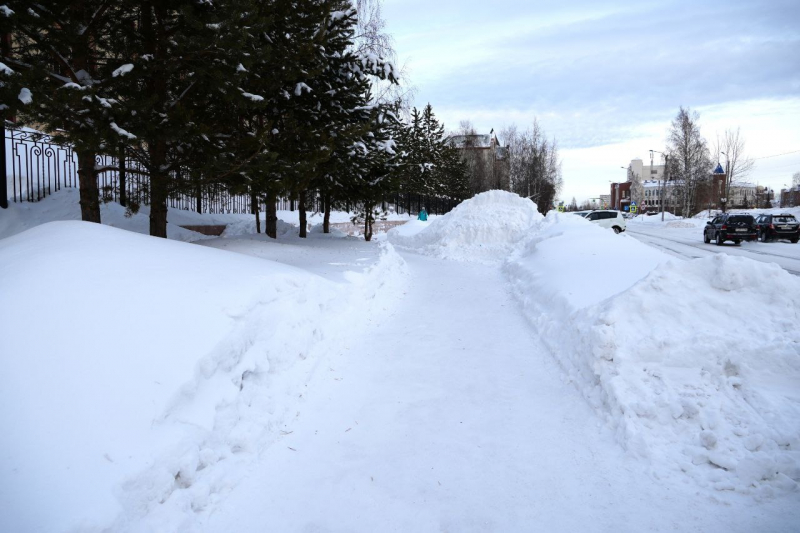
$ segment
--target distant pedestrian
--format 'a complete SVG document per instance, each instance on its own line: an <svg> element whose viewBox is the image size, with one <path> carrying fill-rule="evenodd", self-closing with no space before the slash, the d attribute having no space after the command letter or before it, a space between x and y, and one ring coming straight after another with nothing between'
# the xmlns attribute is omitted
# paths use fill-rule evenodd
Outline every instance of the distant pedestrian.
<svg viewBox="0 0 800 533"><path fill-rule="evenodd" d="M425 209L423 209L419 212L418 219L418 220L425 221L427 221L428 217L428 215Z"/></svg>

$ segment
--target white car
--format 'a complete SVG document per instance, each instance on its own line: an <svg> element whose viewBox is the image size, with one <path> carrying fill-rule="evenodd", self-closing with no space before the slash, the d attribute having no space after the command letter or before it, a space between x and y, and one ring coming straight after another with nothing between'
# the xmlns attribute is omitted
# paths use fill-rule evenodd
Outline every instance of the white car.
<svg viewBox="0 0 800 533"><path fill-rule="evenodd" d="M612 229L618 234L626 230L626 221L621 212L613 210L594 210L585 215L584 218L602 227Z"/></svg>

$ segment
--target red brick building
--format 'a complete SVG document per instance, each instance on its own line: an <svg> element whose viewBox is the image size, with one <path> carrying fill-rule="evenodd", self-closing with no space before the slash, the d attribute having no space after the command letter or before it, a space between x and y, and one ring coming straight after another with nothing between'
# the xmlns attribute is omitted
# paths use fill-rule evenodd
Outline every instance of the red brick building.
<svg viewBox="0 0 800 533"><path fill-rule="evenodd" d="M625 211L625 206L629 206L631 202L631 194L630 190L631 186L631 182L625 182L621 183L612 183L611 186L610 203L609 208L614 210Z"/></svg>

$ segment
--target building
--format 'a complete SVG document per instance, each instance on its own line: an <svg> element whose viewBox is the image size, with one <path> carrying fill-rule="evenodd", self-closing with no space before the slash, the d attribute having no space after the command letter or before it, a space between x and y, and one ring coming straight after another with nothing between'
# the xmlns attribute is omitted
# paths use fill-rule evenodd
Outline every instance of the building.
<svg viewBox="0 0 800 533"><path fill-rule="evenodd" d="M664 210L670 212L675 212L677 208L678 198L675 182L669 181L665 184L661 181L657 180L645 180L643 183L643 198L641 202L642 211L661 211L662 202L661 204L662 193L664 196Z"/></svg>
<svg viewBox="0 0 800 533"><path fill-rule="evenodd" d="M665 165L645 165L641 159L638 158L631 160L628 169L634 176L638 176L642 181L653 180L662 180L665 172Z"/></svg>
<svg viewBox="0 0 800 533"><path fill-rule="evenodd" d="M471 177L472 184L475 191L483 191L493 189L509 190L508 149L503 147L492 130L491 134L453 135L445 139L446 144L461 151L462 157L467 163Z"/></svg>
<svg viewBox="0 0 800 533"><path fill-rule="evenodd" d="M782 189L780 195L780 207L795 207L800 206L800 186L794 186L787 189Z"/></svg>
<svg viewBox="0 0 800 533"><path fill-rule="evenodd" d="M631 201L631 182L618 183L612 183L609 198L609 208L614 210L625 211L625 207L630 205Z"/></svg>

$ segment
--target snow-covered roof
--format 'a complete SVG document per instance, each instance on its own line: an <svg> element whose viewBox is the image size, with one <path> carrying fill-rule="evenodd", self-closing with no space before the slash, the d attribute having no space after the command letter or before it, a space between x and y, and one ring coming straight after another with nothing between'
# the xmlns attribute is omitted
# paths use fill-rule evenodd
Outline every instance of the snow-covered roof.
<svg viewBox="0 0 800 533"><path fill-rule="evenodd" d="M449 137L444 141L451 146L457 148L491 148L491 134L477 134L475 135L454 135Z"/></svg>

